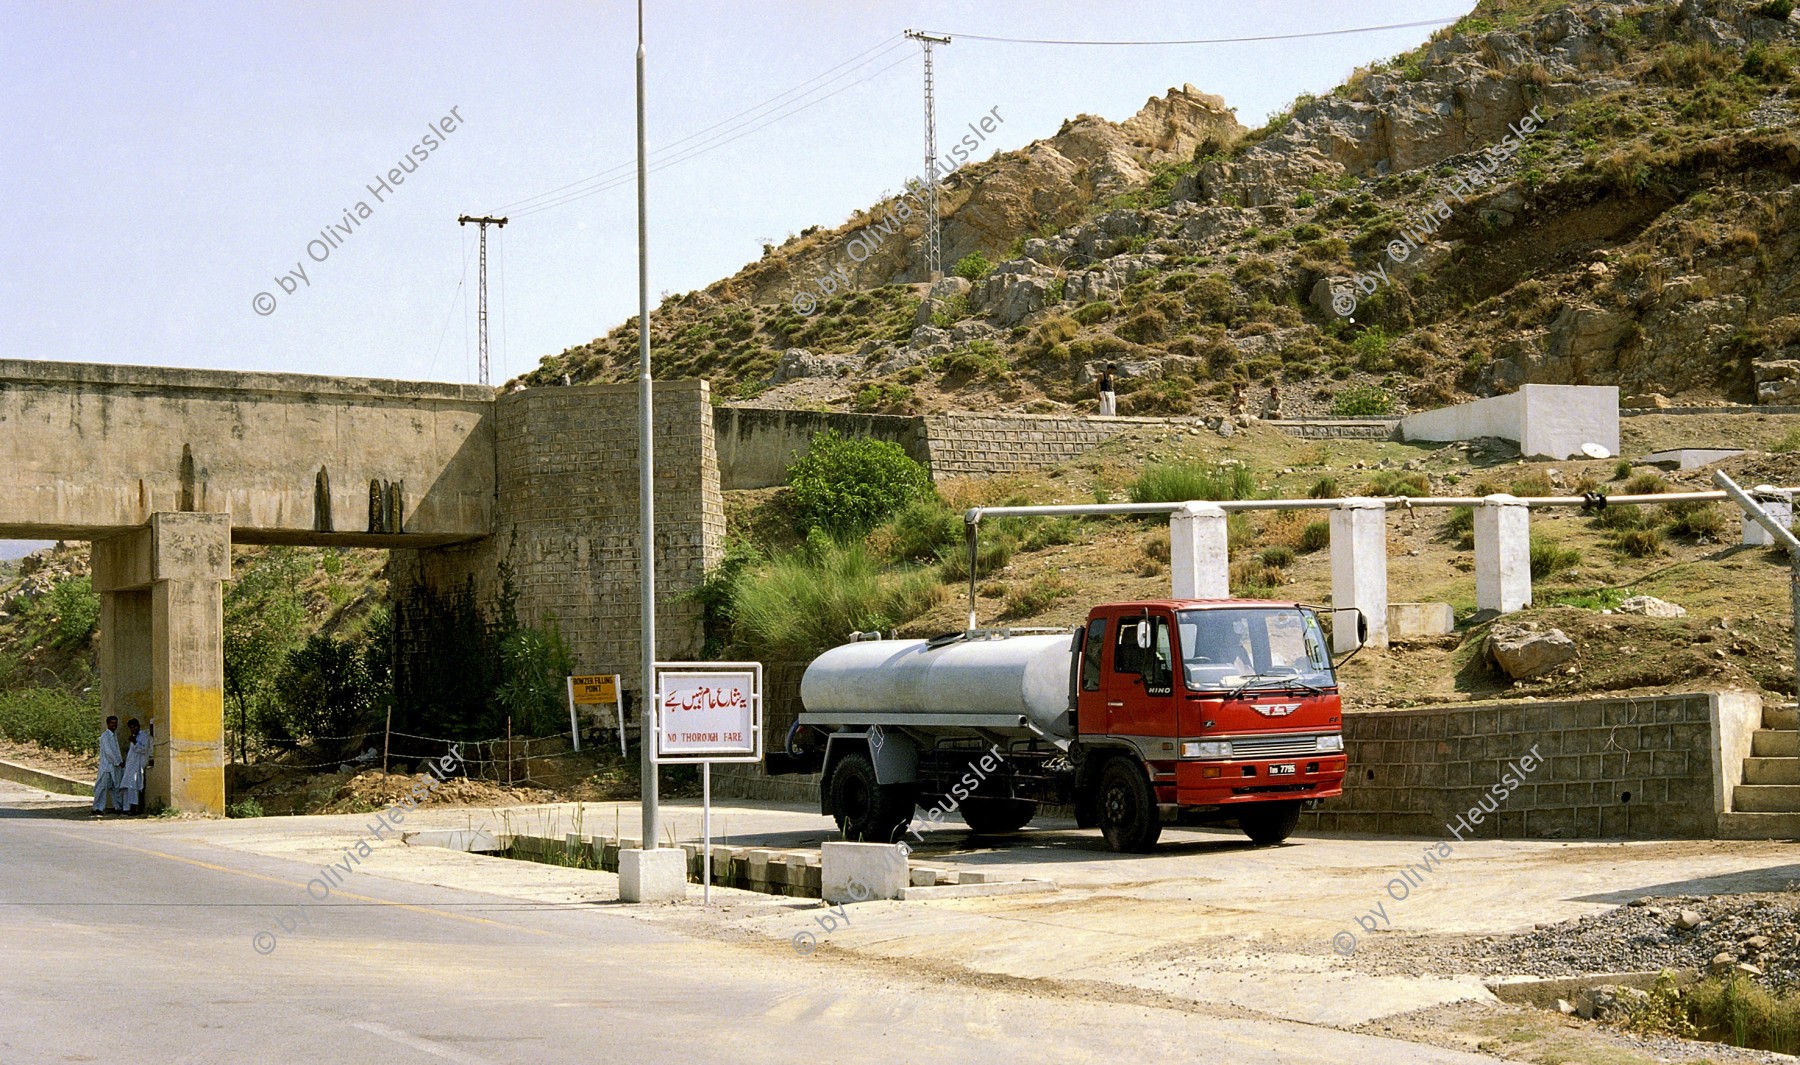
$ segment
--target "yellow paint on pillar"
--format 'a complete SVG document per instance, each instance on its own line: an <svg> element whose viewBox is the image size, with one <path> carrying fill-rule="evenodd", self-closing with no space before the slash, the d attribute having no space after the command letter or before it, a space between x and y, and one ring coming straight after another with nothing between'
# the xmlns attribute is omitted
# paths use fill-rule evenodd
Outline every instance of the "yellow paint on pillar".
<svg viewBox="0 0 1800 1065"><path fill-rule="evenodd" d="M223 726L224 696L220 686L172 685L169 692L168 747L171 760L169 805L177 809L223 815L225 807L225 790L223 766Z"/></svg>

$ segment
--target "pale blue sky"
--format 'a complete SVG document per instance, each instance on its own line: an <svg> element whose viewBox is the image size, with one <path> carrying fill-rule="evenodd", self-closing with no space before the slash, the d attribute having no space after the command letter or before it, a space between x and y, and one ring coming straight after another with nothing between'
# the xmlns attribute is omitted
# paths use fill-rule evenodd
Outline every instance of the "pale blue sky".
<svg viewBox="0 0 1800 1065"><path fill-rule="evenodd" d="M510 204L633 160L633 21L629 3L0 3L0 187L9 211L0 260L1 357L474 381L474 233L457 214L507 212ZM1379 3L1116 0L1049 4L1038 0L870 2L650 2L649 138L652 149L715 123L896 37L903 29L1035 38L1210 38L1313 31L1460 16L1468 0L1391 0ZM897 64L811 108L651 176L651 292L701 288L760 255L760 244L815 224L833 225L922 169L919 48L902 41L829 89ZM1123 120L1151 97L1186 82L1224 97L1250 126L1303 91L1325 92L1358 65L1417 45L1430 27L1298 41L1146 48L1082 48L959 41L938 52L939 129L950 130L998 105L1004 123L989 144L1006 150L1054 133L1063 119L1082 112ZM635 203L629 184L515 220L489 239L494 379L528 370L540 357L604 333L636 311ZM465 121L382 203L365 190L454 105ZM373 209L322 263L307 257L306 244L360 200ZM290 296L274 280L300 262L310 281ZM267 317L251 307L259 291L277 299Z"/></svg>

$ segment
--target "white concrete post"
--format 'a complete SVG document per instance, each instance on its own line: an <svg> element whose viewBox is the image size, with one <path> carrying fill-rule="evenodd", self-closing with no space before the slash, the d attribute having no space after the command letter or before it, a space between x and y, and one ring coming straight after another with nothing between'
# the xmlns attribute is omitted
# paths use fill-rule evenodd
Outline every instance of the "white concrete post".
<svg viewBox="0 0 1800 1065"><path fill-rule="evenodd" d="M1766 485L1760 485L1751 493L1769 515L1782 524L1791 527L1793 523L1793 492L1777 490ZM1741 516L1742 526L1742 544L1748 546L1773 546L1774 540L1768 530L1746 513Z"/></svg>
<svg viewBox="0 0 1800 1065"><path fill-rule="evenodd" d="M1170 516L1170 536L1172 597L1178 599L1226 598L1230 597L1228 542L1226 515L1221 508L1206 502L1189 502Z"/></svg>
<svg viewBox="0 0 1800 1065"><path fill-rule="evenodd" d="M1337 609L1354 607L1362 611L1367 621L1369 647L1384 648L1388 645L1388 603L1385 504L1373 498L1347 498L1339 501L1330 516L1332 587L1332 606ZM1346 613L1333 615L1333 651L1344 652L1357 647L1355 620Z"/></svg>
<svg viewBox="0 0 1800 1065"><path fill-rule="evenodd" d="M1511 613L1529 606L1532 601L1529 531L1529 507L1517 498L1504 493L1486 497L1485 502L1475 509L1474 528L1478 610Z"/></svg>

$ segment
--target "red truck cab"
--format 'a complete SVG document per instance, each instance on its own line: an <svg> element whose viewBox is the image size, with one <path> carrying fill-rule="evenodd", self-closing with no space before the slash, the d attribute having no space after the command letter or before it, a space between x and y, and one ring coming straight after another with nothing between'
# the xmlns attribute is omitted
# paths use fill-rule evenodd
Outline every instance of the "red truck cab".
<svg viewBox="0 0 1800 1065"><path fill-rule="evenodd" d="M1119 773L1114 795L1098 771L1083 792L1095 797L1084 819L1108 829L1109 839L1118 820L1119 849L1148 849L1164 820L1236 820L1257 842L1280 842L1294 829L1302 803L1341 795L1346 767L1337 681L1324 634L1313 610L1300 604L1249 600L1151 600L1094 607L1081 634L1075 680L1078 736L1087 760L1134 751L1144 768L1158 813L1152 824L1133 824L1144 796L1123 793L1143 786Z"/></svg>

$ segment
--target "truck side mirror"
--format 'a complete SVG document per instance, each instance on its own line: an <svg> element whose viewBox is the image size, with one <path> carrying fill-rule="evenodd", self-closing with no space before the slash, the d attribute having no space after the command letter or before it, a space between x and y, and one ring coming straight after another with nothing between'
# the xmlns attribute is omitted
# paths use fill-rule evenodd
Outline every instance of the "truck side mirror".
<svg viewBox="0 0 1800 1065"><path fill-rule="evenodd" d="M1366 615L1359 609L1357 611L1357 637L1359 645L1366 644L1368 637L1368 623Z"/></svg>
<svg viewBox="0 0 1800 1065"><path fill-rule="evenodd" d="M1140 650L1147 650L1151 645L1150 625L1147 623L1141 623L1136 626L1136 644Z"/></svg>

